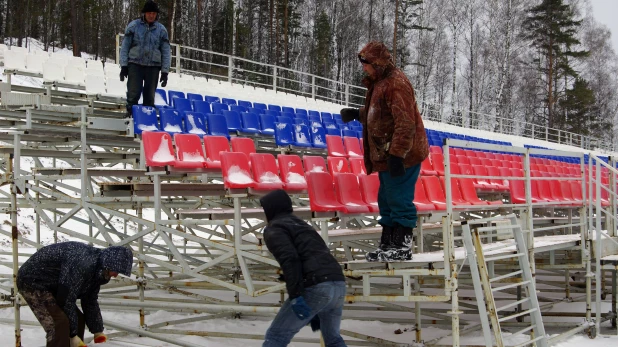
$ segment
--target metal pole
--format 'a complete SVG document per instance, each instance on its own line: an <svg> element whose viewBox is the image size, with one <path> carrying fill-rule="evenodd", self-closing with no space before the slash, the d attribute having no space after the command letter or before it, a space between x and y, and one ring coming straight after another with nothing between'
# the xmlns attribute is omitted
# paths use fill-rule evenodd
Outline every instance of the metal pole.
<svg viewBox="0 0 618 347"><path fill-rule="evenodd" d="M273 66L273 91L276 92L277 90L277 66Z"/></svg>
<svg viewBox="0 0 618 347"><path fill-rule="evenodd" d="M316 91L315 76L311 76L312 80L312 97L315 101L316 95Z"/></svg>
<svg viewBox="0 0 618 347"><path fill-rule="evenodd" d="M115 62L116 64L120 64L120 35L118 34L117 33L115 41L116 47L116 53Z"/></svg>
<svg viewBox="0 0 618 347"><path fill-rule="evenodd" d="M176 45L176 73L180 74L181 72L181 47L180 45Z"/></svg>
<svg viewBox="0 0 618 347"><path fill-rule="evenodd" d="M20 303L17 285L17 274L19 269L18 250L18 243L19 231L18 233L17 196L18 190L15 181L20 176L21 144L21 134L14 134L14 146L13 171L12 169L13 176L11 180L11 216L12 238L13 271L13 287L12 291L14 303L15 336L15 347L21 347L20 305ZM11 164L10 159L7 163Z"/></svg>
<svg viewBox="0 0 618 347"><path fill-rule="evenodd" d="M230 56L228 58L228 82L231 83L233 82L233 72L232 74L233 66L233 58L234 57Z"/></svg>

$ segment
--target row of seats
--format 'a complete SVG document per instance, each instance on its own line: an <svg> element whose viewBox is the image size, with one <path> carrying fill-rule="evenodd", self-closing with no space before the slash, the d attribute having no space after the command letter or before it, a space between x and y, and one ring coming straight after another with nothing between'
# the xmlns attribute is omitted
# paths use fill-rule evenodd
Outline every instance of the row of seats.
<svg viewBox="0 0 618 347"><path fill-rule="evenodd" d="M443 146L444 139L453 139L485 143L501 145L509 146L513 145L510 142L491 140L468 135L463 135L454 133L439 131L438 130L426 129L428 140L430 145L439 146Z"/></svg>

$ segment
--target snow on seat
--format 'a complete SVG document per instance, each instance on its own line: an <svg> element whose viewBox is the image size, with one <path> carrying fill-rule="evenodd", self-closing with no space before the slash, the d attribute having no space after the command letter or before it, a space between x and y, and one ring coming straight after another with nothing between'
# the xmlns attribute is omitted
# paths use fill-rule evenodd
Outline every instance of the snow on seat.
<svg viewBox="0 0 618 347"><path fill-rule="evenodd" d="M203 137L204 141L206 156L207 157L205 165L206 168L217 169L221 169L221 153L230 151L229 143L227 138L222 136L213 136L209 135Z"/></svg>
<svg viewBox="0 0 618 347"><path fill-rule="evenodd" d="M283 189L289 192L305 191L307 188L307 182L304 175L305 175L301 159L298 155L279 154L277 158L279 165L280 176L283 182Z"/></svg>
<svg viewBox="0 0 618 347"><path fill-rule="evenodd" d="M343 173L349 173L350 171L348 162L347 158L341 157L330 157L330 155L327 159L329 172L332 176L336 176L336 174Z"/></svg>
<svg viewBox="0 0 618 347"><path fill-rule="evenodd" d="M221 162L221 166L224 182L224 186L229 189L243 189L256 187L257 183L252 178L247 156L243 153L233 152L220 152Z"/></svg>
<svg viewBox="0 0 618 347"><path fill-rule="evenodd" d="M326 140L328 155L334 157L347 157L345 149L343 143L342 139L340 136L330 135L326 135Z"/></svg>
<svg viewBox="0 0 618 347"><path fill-rule="evenodd" d="M180 112L174 109L162 109L160 112L160 129L173 135L179 133L184 133L183 118Z"/></svg>
<svg viewBox="0 0 618 347"><path fill-rule="evenodd" d="M326 172L326 163L323 157L319 156L309 156L305 155L304 157L303 155L303 160L305 171L306 173L311 172Z"/></svg>
<svg viewBox="0 0 618 347"><path fill-rule="evenodd" d="M195 134L201 137L207 134L206 124L205 117L202 113L198 112L188 111L184 111L184 119L185 129L187 133L191 134Z"/></svg>
<svg viewBox="0 0 618 347"><path fill-rule="evenodd" d="M139 135L146 131L159 131L159 123L157 117L156 109L150 106L134 105L132 107L132 114L134 122L134 134Z"/></svg>
<svg viewBox="0 0 618 347"><path fill-rule="evenodd" d="M363 157L362 151L361 151L359 139L357 137L345 136L343 138L345 149L346 156L351 157Z"/></svg>
<svg viewBox="0 0 618 347"><path fill-rule="evenodd" d="M279 146L284 147L296 144L295 143L294 138L294 132L291 124L278 122L279 123L275 123L275 143Z"/></svg>
<svg viewBox="0 0 618 347"><path fill-rule="evenodd" d="M303 124L295 124L293 125L294 133L294 145L300 147L312 147L311 135L310 134L308 126L307 126Z"/></svg>
<svg viewBox="0 0 618 347"><path fill-rule="evenodd" d="M106 88L104 80L102 76L88 75L85 76L85 81L86 93L89 94L102 94L106 93Z"/></svg>
<svg viewBox="0 0 618 347"><path fill-rule="evenodd" d="M21 51L13 49L5 51L4 58L4 66L6 70L11 70L26 71L26 54Z"/></svg>
<svg viewBox="0 0 618 347"><path fill-rule="evenodd" d="M321 126L312 126L311 129L311 136L312 146L315 148L327 148L325 140L325 129Z"/></svg>
<svg viewBox="0 0 618 347"><path fill-rule="evenodd" d="M47 62L48 58L49 57L41 54L28 54L26 57L26 71L41 74L43 71L43 67L46 62Z"/></svg>
<svg viewBox="0 0 618 347"><path fill-rule="evenodd" d="M349 213L369 213L371 209L362 198L361 190L356 175L349 173L340 173L334 176L335 189L337 194L337 199L344 207L344 212Z"/></svg>
<svg viewBox="0 0 618 347"><path fill-rule="evenodd" d="M120 81L117 77L112 79L107 79L106 84L106 92L104 96L120 98L126 98L127 89L126 82Z"/></svg>
<svg viewBox="0 0 618 347"><path fill-rule="evenodd" d="M277 163L274 156L269 153L251 153L250 156L251 169L253 173L253 180L257 183L251 188L258 191L268 191L283 188L283 183L278 173Z"/></svg>
<svg viewBox="0 0 618 347"><path fill-rule="evenodd" d="M308 188L308 192L311 210L318 212L322 212L345 211L345 207L340 203L338 202L335 194L333 180L330 174L326 172L317 172L306 172L306 176Z"/></svg>
<svg viewBox="0 0 618 347"><path fill-rule="evenodd" d="M82 87L86 86L85 85L85 78L84 69L82 69L78 66L74 65L67 65L65 68L65 78L64 78L66 83L73 84Z"/></svg>
<svg viewBox="0 0 618 347"><path fill-rule="evenodd" d="M161 167L175 164L176 160L172 143L172 138L167 132L151 131L146 131L142 133L142 140L144 151L144 156L146 160L146 165L149 167Z"/></svg>
<svg viewBox="0 0 618 347"><path fill-rule="evenodd" d="M173 166L176 168L204 168L206 161L204 151L200 137L195 134L174 134L174 141L176 145L177 159Z"/></svg>

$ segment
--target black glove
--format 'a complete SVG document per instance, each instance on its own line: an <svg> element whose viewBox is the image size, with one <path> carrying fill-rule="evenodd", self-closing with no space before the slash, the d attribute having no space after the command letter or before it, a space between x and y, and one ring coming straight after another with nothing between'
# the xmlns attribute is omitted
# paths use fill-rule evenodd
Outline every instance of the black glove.
<svg viewBox="0 0 618 347"><path fill-rule="evenodd" d="M162 72L160 77L161 87L166 87L168 79L168 73L166 72Z"/></svg>
<svg viewBox="0 0 618 347"><path fill-rule="evenodd" d="M127 76L128 78L128 66L123 66L121 67L120 76L120 80L122 83Z"/></svg>
<svg viewBox="0 0 618 347"><path fill-rule="evenodd" d="M391 155L390 155L388 159L388 163L389 171L391 177L399 177L405 175L405 168L403 162L403 158Z"/></svg>
<svg viewBox="0 0 618 347"><path fill-rule="evenodd" d="M353 108L345 108L341 109L340 113L342 120L342 121L346 123L354 120L358 120L360 118L360 114L359 109Z"/></svg>
<svg viewBox="0 0 618 347"><path fill-rule="evenodd" d="M320 320L318 315L316 315L311 319L310 324L311 328L313 332L320 330Z"/></svg>

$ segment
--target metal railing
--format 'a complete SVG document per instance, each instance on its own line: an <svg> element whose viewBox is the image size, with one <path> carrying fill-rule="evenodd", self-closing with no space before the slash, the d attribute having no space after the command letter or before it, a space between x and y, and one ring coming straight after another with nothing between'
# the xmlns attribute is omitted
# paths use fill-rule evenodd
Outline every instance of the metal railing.
<svg viewBox="0 0 618 347"><path fill-rule="evenodd" d="M235 84L244 85L284 92L314 99L360 108L364 103L364 96L366 88L275 65L259 62L212 51L175 44L171 44L172 48L172 65L171 70L179 74L183 73L210 78ZM609 141L562 130L547 127L529 122L461 109L454 108L450 106L419 100L419 107L425 119L468 128L524 137L573 146L588 150L617 151L616 146ZM119 63L121 38L122 34L116 36L116 63Z"/></svg>

